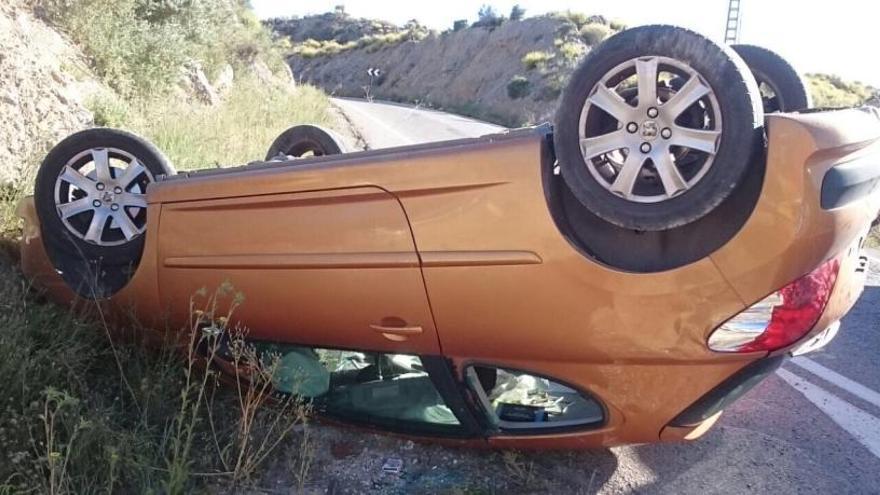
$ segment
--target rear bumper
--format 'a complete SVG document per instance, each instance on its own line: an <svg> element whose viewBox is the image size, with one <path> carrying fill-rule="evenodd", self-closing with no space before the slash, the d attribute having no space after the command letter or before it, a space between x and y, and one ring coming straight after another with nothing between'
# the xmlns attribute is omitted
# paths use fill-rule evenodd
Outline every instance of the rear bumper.
<svg viewBox="0 0 880 495"><path fill-rule="evenodd" d="M836 165L827 171L822 181L821 196L821 207L826 210L830 210L843 207L855 202L862 200L871 195L880 188L880 157L873 155L869 155Z"/></svg>
<svg viewBox="0 0 880 495"><path fill-rule="evenodd" d="M708 420L719 415L724 409L757 385L781 366L785 356L776 356L758 360L746 366L728 378L678 415L669 423L668 427L689 428L696 428Z"/></svg>

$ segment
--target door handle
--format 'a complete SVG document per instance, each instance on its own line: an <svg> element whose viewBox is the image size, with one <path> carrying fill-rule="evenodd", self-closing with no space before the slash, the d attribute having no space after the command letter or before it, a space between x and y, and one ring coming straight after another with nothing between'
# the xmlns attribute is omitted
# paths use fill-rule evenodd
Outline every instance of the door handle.
<svg viewBox="0 0 880 495"><path fill-rule="evenodd" d="M376 324L370 324L369 327L375 331L382 334L386 339L397 342L401 342L407 340L410 336L422 334L424 329L420 326L395 326Z"/></svg>

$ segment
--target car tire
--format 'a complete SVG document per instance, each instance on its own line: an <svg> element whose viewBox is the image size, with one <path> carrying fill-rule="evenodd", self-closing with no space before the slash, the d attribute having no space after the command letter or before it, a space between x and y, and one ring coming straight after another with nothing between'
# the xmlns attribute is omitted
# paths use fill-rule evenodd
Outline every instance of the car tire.
<svg viewBox="0 0 880 495"><path fill-rule="evenodd" d="M129 270L139 262L143 250L146 225L146 190L159 176L175 174L174 169L161 152L143 138L128 132L109 128L95 128L76 133L64 139L49 151L38 171L35 184L35 204L45 247L53 264L62 274L67 282L83 295L103 294L92 281L100 282L103 272L111 269L114 288L126 279L117 268L127 266Z"/></svg>
<svg viewBox="0 0 880 495"><path fill-rule="evenodd" d="M299 158L307 156L324 156L344 153L348 151L341 138L334 132L315 125L297 125L284 131L274 140L266 154L265 161L280 160L286 160L292 158Z"/></svg>
<svg viewBox="0 0 880 495"><path fill-rule="evenodd" d="M756 80L762 93L763 108L765 113L801 111L812 107L812 100L807 86L801 75L783 57L772 51L762 47L751 45L740 44L732 46L733 50L745 61ZM767 95L767 88L773 93Z"/></svg>
<svg viewBox="0 0 880 495"><path fill-rule="evenodd" d="M763 113L757 85L745 63L728 47L719 45L690 30L672 26L657 25L633 28L615 35L590 52L571 77L563 93L554 126L554 145L563 179L582 205L595 215L619 227L643 231L662 231L685 225L703 217L724 201L739 186L763 145ZM638 94L643 91L655 100L640 104Z"/></svg>

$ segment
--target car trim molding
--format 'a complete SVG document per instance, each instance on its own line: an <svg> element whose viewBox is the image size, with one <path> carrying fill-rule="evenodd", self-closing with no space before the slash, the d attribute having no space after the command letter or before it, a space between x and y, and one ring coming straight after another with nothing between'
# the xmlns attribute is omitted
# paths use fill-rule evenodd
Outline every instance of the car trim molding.
<svg viewBox="0 0 880 495"><path fill-rule="evenodd" d="M369 252L367 253L317 253L269 254L171 257L165 258L163 264L167 268L213 269L254 269L277 268L283 269L386 268L410 268L419 266L419 257L413 252ZM421 253L422 264L426 267L523 265L540 264L544 261L538 254L530 251L431 251Z"/></svg>
<svg viewBox="0 0 880 495"><path fill-rule="evenodd" d="M337 269L360 268L411 268L420 266L416 252L366 252L364 253L307 253L285 254L261 254L206 256L171 257L164 259L163 265L168 268L217 269L264 269L268 268L289 269Z"/></svg>
<svg viewBox="0 0 880 495"><path fill-rule="evenodd" d="M428 251L420 253L423 267L481 266L512 265L526 265L543 263L542 257L531 251L512 251Z"/></svg>

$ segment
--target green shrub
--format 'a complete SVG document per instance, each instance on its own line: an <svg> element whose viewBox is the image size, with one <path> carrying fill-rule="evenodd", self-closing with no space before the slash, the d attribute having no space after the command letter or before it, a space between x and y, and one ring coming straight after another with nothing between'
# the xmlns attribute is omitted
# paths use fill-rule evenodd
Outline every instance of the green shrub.
<svg viewBox="0 0 880 495"><path fill-rule="evenodd" d="M524 76L516 75L507 83L507 94L512 99L520 99L528 96L531 92L531 82Z"/></svg>
<svg viewBox="0 0 880 495"><path fill-rule="evenodd" d="M370 35L366 35L356 40L340 43L334 39L323 41L308 39L294 46L292 52L305 58L312 58L320 56L331 56L354 49L364 49L370 53L411 40L421 40L428 36L430 31L414 22L410 22L407 29L394 32Z"/></svg>
<svg viewBox="0 0 880 495"><path fill-rule="evenodd" d="M612 34L611 29L606 25L598 23L589 23L581 26L579 33L584 42L591 46L594 46L599 44Z"/></svg>
<svg viewBox="0 0 880 495"><path fill-rule="evenodd" d="M609 22L609 27L614 31L621 31L627 29L627 25L622 21L614 19Z"/></svg>
<svg viewBox="0 0 880 495"><path fill-rule="evenodd" d="M313 58L321 55L320 50L315 48L300 45L294 48L293 53L301 56L304 58Z"/></svg>
<svg viewBox="0 0 880 495"><path fill-rule="evenodd" d="M314 40L316 39L309 38L302 42L299 46L302 47L312 48L317 49L321 48L322 44L322 41Z"/></svg>
<svg viewBox="0 0 880 495"><path fill-rule="evenodd" d="M563 12L559 12L554 15L562 19L567 19L573 23L579 28L588 22L589 16L586 14L580 12L576 12L570 10Z"/></svg>
<svg viewBox="0 0 880 495"><path fill-rule="evenodd" d="M130 119L130 109L127 103L114 95L110 94L106 95L96 95L90 98L86 103L87 108L92 112L95 125L107 127L120 127L125 125Z"/></svg>
<svg viewBox="0 0 880 495"><path fill-rule="evenodd" d="M554 72L545 79L543 85L537 94L535 99L542 101L555 101L561 94L567 81L567 75L562 72Z"/></svg>
<svg viewBox="0 0 880 495"><path fill-rule="evenodd" d="M480 8L478 14L478 19L474 26L477 27L485 27L493 29L501 25L506 20L503 16L498 14L496 10L492 6L483 4Z"/></svg>
<svg viewBox="0 0 880 495"><path fill-rule="evenodd" d="M585 48L582 44L573 42L562 43L558 48L560 54L564 60L570 63L577 62L583 55L585 51Z"/></svg>
<svg viewBox="0 0 880 495"><path fill-rule="evenodd" d="M455 32L459 31L468 27L468 21L464 19L460 20L458 20L454 21L452 30Z"/></svg>
<svg viewBox="0 0 880 495"><path fill-rule="evenodd" d="M199 61L210 77L227 63L240 66L248 65L257 55L263 57L268 65L277 70L284 63L269 34L245 5L237 0L34 0L48 18L61 27L80 45L91 59L98 75L125 98L167 92L179 79L181 66L190 59Z"/></svg>
<svg viewBox="0 0 880 495"><path fill-rule="evenodd" d="M559 24L556 28L554 33L557 40L561 40L564 41L578 35L578 26L571 22L566 21Z"/></svg>
<svg viewBox="0 0 880 495"><path fill-rule="evenodd" d="M871 98L875 90L871 87L858 82L848 82L835 75L823 74L807 74L806 78L813 98L814 106L819 107L851 107L861 105Z"/></svg>
<svg viewBox="0 0 880 495"><path fill-rule="evenodd" d="M873 248L880 248L880 227L874 226L869 232L868 237L866 240L866 246Z"/></svg>
<svg viewBox="0 0 880 495"><path fill-rule="evenodd" d="M363 45L371 53L387 47L391 47L409 40L412 39L421 39L418 31L402 31L369 36L365 37Z"/></svg>
<svg viewBox="0 0 880 495"><path fill-rule="evenodd" d="M525 16L526 10L519 5L520 4L515 4L512 8L509 17L510 21L518 21L522 20Z"/></svg>
<svg viewBox="0 0 880 495"><path fill-rule="evenodd" d="M553 58L553 54L548 52L540 51L533 51L526 54L521 60L522 63L527 70L532 70L544 64Z"/></svg>

